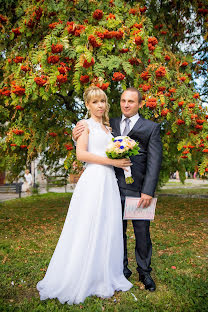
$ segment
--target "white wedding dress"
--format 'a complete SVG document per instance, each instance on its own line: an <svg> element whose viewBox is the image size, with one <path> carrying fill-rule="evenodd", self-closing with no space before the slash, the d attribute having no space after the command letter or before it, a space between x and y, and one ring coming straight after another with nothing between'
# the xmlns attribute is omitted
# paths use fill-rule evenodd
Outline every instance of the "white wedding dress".
<svg viewBox="0 0 208 312"><path fill-rule="evenodd" d="M50 298L57 298L61 303L76 304L84 301L87 296L95 295L104 298L112 296L115 291L128 291L133 285L123 276L123 243L122 220L122 211L119 191L113 167L111 166L92 164L87 164L86 168L79 180L74 191L61 235L51 260L45 276L37 285L41 301ZM106 148L112 137L110 132L106 133L98 122L91 118L87 120L89 130L88 151L97 155L106 156L105 152Z"/></svg>

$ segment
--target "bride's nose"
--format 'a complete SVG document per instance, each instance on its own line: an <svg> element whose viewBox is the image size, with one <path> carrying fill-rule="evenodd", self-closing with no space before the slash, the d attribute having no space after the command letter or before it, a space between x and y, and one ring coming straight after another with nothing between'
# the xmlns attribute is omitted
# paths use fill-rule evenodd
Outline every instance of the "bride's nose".
<svg viewBox="0 0 208 312"><path fill-rule="evenodd" d="M104 103L103 102L99 102L99 107L102 108L104 107Z"/></svg>

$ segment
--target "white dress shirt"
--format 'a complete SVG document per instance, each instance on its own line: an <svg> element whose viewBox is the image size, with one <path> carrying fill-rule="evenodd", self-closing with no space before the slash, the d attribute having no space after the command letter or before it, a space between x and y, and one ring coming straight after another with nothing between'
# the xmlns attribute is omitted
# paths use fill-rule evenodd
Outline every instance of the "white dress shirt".
<svg viewBox="0 0 208 312"><path fill-rule="evenodd" d="M130 122L129 124L130 130L131 131L137 121L140 117L138 113L133 116L129 118ZM122 114L122 116L120 124L120 128L121 136L125 128L126 123L125 120L126 117Z"/></svg>

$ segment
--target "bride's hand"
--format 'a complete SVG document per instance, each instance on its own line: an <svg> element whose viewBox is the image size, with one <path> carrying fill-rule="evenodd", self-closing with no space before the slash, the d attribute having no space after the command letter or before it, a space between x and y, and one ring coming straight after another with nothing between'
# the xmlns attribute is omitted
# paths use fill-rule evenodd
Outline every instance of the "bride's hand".
<svg viewBox="0 0 208 312"><path fill-rule="evenodd" d="M124 171L128 171L127 167L131 166L132 164L130 160L131 159L125 158L123 159L114 159L113 162L113 166L116 167L123 169Z"/></svg>

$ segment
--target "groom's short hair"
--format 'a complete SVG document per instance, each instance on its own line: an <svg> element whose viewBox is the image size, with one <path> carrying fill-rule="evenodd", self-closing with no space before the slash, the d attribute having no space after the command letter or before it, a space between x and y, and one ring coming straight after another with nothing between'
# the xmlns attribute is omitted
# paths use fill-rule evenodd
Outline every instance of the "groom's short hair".
<svg viewBox="0 0 208 312"><path fill-rule="evenodd" d="M133 87L130 87L125 90L126 91L136 92L138 96L138 103L141 103L142 99L142 96L139 90Z"/></svg>

